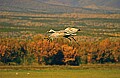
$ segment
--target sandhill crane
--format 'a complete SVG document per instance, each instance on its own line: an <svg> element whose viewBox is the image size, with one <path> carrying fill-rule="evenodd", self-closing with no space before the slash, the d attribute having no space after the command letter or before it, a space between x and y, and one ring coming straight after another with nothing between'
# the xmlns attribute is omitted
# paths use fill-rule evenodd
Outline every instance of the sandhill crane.
<svg viewBox="0 0 120 78"><path fill-rule="evenodd" d="M71 38L79 45L76 41L73 36L78 35L76 33L81 30L76 28L69 28L71 27L67 28L64 30L57 31L53 30L52 29L47 32L50 33L51 33L47 39L49 40L52 39L53 40L55 38L59 38L63 37L69 39L71 42Z"/></svg>

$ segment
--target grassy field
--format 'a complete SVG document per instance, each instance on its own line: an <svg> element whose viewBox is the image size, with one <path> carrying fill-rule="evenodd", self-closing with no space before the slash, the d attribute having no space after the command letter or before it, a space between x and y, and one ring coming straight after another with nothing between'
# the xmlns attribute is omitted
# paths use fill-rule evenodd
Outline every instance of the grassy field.
<svg viewBox="0 0 120 78"><path fill-rule="evenodd" d="M118 14L79 14L75 13L71 14L42 14L26 13L8 12L1 12L0 17L0 33L1 33L0 37L19 37L23 35L24 35L29 32L29 34L36 34L40 33L41 34L45 34L46 32L47 31L51 29L59 30L64 29L67 27L73 27L80 28L81 30L81 32L77 34L80 36L85 36L99 37L115 37L119 38L120 36L120 15ZM25 33L22 33L23 32Z"/></svg>
<svg viewBox="0 0 120 78"><path fill-rule="evenodd" d="M54 66L50 67L52 66L44 67L38 67L38 69L33 69L35 70L31 69L32 70L22 69L24 68L17 70L18 69L14 69L18 67L16 67L13 69L9 70L11 69L7 70L9 69L4 69L0 70L0 78L14 78L12 77L17 78L119 78L120 76L120 70L119 65L101 65L94 67L96 65L86 66L88 65L84 65L75 67L57 66ZM13 68L12 66L11 68Z"/></svg>
<svg viewBox="0 0 120 78"><path fill-rule="evenodd" d="M108 70L109 69L102 70L88 69L89 70L85 69L87 70L4 70L0 71L0 78L14 78L12 77L17 78L119 78L120 76L120 70L116 69Z"/></svg>

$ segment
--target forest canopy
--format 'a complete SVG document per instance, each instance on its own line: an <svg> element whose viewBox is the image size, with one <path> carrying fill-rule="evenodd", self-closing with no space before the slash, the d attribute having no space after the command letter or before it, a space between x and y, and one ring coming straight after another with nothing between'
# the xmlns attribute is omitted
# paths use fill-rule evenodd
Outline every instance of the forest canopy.
<svg viewBox="0 0 120 78"><path fill-rule="evenodd" d="M15 39L11 38L1 39L0 42L0 64L2 65L7 64L5 65L10 65L14 64L15 65L30 65L34 64L45 65L74 65L87 64L89 63L94 64L115 63L119 63L120 61L120 42L119 40L115 41L113 41L108 38L101 40L100 40L97 42L79 42L80 46L75 43L69 44L71 43L67 40L64 40L64 38L62 43L60 40L61 39L58 39L54 41L50 42L50 41L44 39L42 34L38 36L35 36L30 40ZM69 43L66 43L67 42Z"/></svg>

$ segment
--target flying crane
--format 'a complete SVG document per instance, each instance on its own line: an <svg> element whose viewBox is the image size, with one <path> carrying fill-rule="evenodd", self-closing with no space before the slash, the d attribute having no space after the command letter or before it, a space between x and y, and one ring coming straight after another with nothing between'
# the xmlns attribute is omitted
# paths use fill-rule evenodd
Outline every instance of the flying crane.
<svg viewBox="0 0 120 78"><path fill-rule="evenodd" d="M79 45L76 40L75 40L73 36L74 36L78 35L76 33L79 31L81 30L76 28L71 28L69 27L64 30L56 31L52 29L51 29L46 33L50 33L50 34L47 39L50 40L50 39L59 38L63 38L61 37L69 39L71 42L71 38Z"/></svg>

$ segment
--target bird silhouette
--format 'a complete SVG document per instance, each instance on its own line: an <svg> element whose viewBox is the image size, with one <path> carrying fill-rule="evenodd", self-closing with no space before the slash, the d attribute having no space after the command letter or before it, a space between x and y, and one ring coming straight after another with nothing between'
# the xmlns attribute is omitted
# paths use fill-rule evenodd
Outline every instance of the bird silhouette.
<svg viewBox="0 0 120 78"><path fill-rule="evenodd" d="M78 35L76 33L79 31L81 30L76 28L71 28L69 27L64 30L56 31L52 29L51 28L48 32L47 30L47 33L52 33L47 37L49 38L45 38L49 40L51 39L52 40L56 38L63 38L61 37L69 39L71 41L73 39L78 45L79 45L73 36L74 36ZM72 38L72 39L71 39L71 38Z"/></svg>

